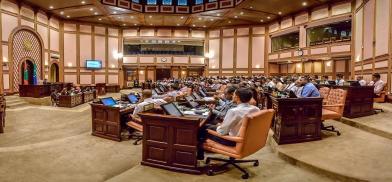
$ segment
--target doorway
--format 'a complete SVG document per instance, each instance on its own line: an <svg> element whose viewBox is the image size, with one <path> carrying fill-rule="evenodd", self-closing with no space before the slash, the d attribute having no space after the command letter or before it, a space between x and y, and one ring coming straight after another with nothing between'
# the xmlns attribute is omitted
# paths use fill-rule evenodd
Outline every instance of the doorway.
<svg viewBox="0 0 392 182"><path fill-rule="evenodd" d="M171 69L156 69L156 80L162 80L171 78Z"/></svg>
<svg viewBox="0 0 392 182"><path fill-rule="evenodd" d="M53 82L59 82L59 68L58 64L54 63L51 65L50 72L50 80L48 81Z"/></svg>
<svg viewBox="0 0 392 182"><path fill-rule="evenodd" d="M21 78L21 84L24 85L33 85L34 83L34 63L32 61L28 60L27 60L23 62L22 62L20 70Z"/></svg>

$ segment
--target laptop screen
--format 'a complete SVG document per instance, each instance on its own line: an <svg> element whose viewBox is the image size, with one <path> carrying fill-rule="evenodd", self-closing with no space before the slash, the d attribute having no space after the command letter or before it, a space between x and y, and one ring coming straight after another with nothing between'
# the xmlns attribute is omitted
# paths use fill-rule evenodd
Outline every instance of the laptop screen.
<svg viewBox="0 0 392 182"><path fill-rule="evenodd" d="M197 98L198 100L201 99L203 99L195 92L192 93L196 100Z"/></svg>
<svg viewBox="0 0 392 182"><path fill-rule="evenodd" d="M137 99L136 95L130 94L128 96L129 101L133 104L136 104L138 101L138 97Z"/></svg>
<svg viewBox="0 0 392 182"><path fill-rule="evenodd" d="M183 114L181 112L174 103L169 103L165 104L161 105L161 106L166 113L170 115L177 116L183 116Z"/></svg>
<svg viewBox="0 0 392 182"><path fill-rule="evenodd" d="M204 89L199 89L200 94L204 97L207 97L206 93L202 90Z"/></svg>
<svg viewBox="0 0 392 182"><path fill-rule="evenodd" d="M200 105L196 102L194 100L192 96L187 96L186 99L189 104L194 108L198 106Z"/></svg>
<svg viewBox="0 0 392 182"><path fill-rule="evenodd" d="M108 106L112 106L116 104L116 102L112 97L108 97L106 98L102 98L101 101L103 104L103 105Z"/></svg>

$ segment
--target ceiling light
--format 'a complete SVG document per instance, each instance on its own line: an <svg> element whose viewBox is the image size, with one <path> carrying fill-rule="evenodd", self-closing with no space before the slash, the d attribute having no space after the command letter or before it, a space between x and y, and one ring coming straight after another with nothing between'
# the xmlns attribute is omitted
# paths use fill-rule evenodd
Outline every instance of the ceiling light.
<svg viewBox="0 0 392 182"><path fill-rule="evenodd" d="M70 18L70 16L68 15L65 17Z"/></svg>
<svg viewBox="0 0 392 182"><path fill-rule="evenodd" d="M210 21L214 21L214 19L210 19Z"/></svg>
<svg viewBox="0 0 392 182"><path fill-rule="evenodd" d="M152 15L149 15L149 18L152 18Z"/></svg>
<svg viewBox="0 0 392 182"><path fill-rule="evenodd" d="M279 15L283 14L281 13L283 12L278 12Z"/></svg>
<svg viewBox="0 0 392 182"><path fill-rule="evenodd" d="M126 24L123 24L123 26L126 26Z"/></svg>
<svg viewBox="0 0 392 182"><path fill-rule="evenodd" d="M134 26L137 26L137 24L134 24Z"/></svg>
<svg viewBox="0 0 392 182"><path fill-rule="evenodd" d="M204 28L206 28L206 25L203 25Z"/></svg>
<svg viewBox="0 0 392 182"><path fill-rule="evenodd" d="M180 26L180 24L177 24L177 26Z"/></svg>
<svg viewBox="0 0 392 182"><path fill-rule="evenodd" d="M95 9L91 8L88 10L92 11Z"/></svg>
<svg viewBox="0 0 392 182"><path fill-rule="evenodd" d="M184 19L184 17L182 16L179 18Z"/></svg>
<svg viewBox="0 0 392 182"><path fill-rule="evenodd" d="M243 15L244 13L245 12L240 12L240 15Z"/></svg>
<svg viewBox="0 0 392 182"><path fill-rule="evenodd" d="M98 12L95 12L94 15L98 15Z"/></svg>
<svg viewBox="0 0 392 182"><path fill-rule="evenodd" d="M302 5L303 6L307 6L307 2L303 2Z"/></svg>
<svg viewBox="0 0 392 182"><path fill-rule="evenodd" d="M199 16L198 20L202 20L201 16L200 18Z"/></svg>
<svg viewBox="0 0 392 182"><path fill-rule="evenodd" d="M82 4L85 4L85 1L81 1Z"/></svg>
<svg viewBox="0 0 392 182"><path fill-rule="evenodd" d="M113 11L113 14L117 14L117 12L115 11Z"/></svg>
<svg viewBox="0 0 392 182"><path fill-rule="evenodd" d="M48 8L52 9L55 7L51 6Z"/></svg>
<svg viewBox="0 0 392 182"><path fill-rule="evenodd" d="M253 6L248 7L251 9L253 9Z"/></svg>
<svg viewBox="0 0 392 182"><path fill-rule="evenodd" d="M234 18L238 18L238 16L234 16Z"/></svg>
<svg viewBox="0 0 392 182"><path fill-rule="evenodd" d="M261 18L260 22L264 22L263 18L262 20Z"/></svg>
<svg viewBox="0 0 392 182"><path fill-rule="evenodd" d="M62 11L59 13L62 15L65 13Z"/></svg>
<svg viewBox="0 0 392 182"><path fill-rule="evenodd" d="M267 19L270 19L272 17L268 16Z"/></svg>
<svg viewBox="0 0 392 182"><path fill-rule="evenodd" d="M220 16L222 14L218 13L217 16Z"/></svg>
<svg viewBox="0 0 392 182"><path fill-rule="evenodd" d="M231 23L231 21L228 21L228 23Z"/></svg>
<svg viewBox="0 0 392 182"><path fill-rule="evenodd" d="M191 26L195 27L197 25L194 24Z"/></svg>
<svg viewBox="0 0 392 182"><path fill-rule="evenodd" d="M97 20L101 21L103 19L100 18Z"/></svg>
<svg viewBox="0 0 392 182"><path fill-rule="evenodd" d="M135 17L133 16L129 17L132 19Z"/></svg>

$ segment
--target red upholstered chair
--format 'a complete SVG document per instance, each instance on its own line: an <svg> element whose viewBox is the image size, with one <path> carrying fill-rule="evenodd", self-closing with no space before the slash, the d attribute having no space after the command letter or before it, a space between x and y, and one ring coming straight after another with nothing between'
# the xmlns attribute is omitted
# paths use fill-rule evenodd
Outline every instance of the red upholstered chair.
<svg viewBox="0 0 392 182"><path fill-rule="evenodd" d="M273 109L268 110L262 110L256 113L251 114L244 117L241 122L242 122L239 132L238 136L223 136L215 131L211 130L207 130L209 134L231 141L236 142L236 146L233 147L224 145L221 144L209 139L202 145L205 150L221 154L229 157L229 159L224 159L209 157L206 160L207 165L212 160L220 161L225 163L219 167L218 166L218 171L222 171L219 168L223 168L228 165L232 165L238 169L243 172L242 178L246 180L249 176L247 171L239 166L238 163L253 163L254 166L258 166L259 164L258 160L239 160L251 155L263 148L265 145L267 140L268 134L273 117L274 113ZM216 171L211 169L207 171L208 176L214 175Z"/></svg>
<svg viewBox="0 0 392 182"><path fill-rule="evenodd" d="M129 138L134 139L136 140L132 143L135 145L141 144L139 142L143 139L143 135L139 133L143 133L143 128L142 121L140 118L136 117L132 117L132 115L130 115L129 117L130 121L126 123L128 127L133 129L134 130L138 132L130 132ZM146 112L154 109L154 104L152 103L153 104L148 104L143 107L143 112Z"/></svg>
<svg viewBox="0 0 392 182"><path fill-rule="evenodd" d="M326 87L322 87L319 89L320 95L323 99L323 103L326 103L327 101L328 96L330 91L330 88Z"/></svg>
<svg viewBox="0 0 392 182"><path fill-rule="evenodd" d="M330 119L340 119L343 115L346 97L348 92L342 89L331 89L327 98L326 104L324 106L323 104L322 115L322 121L324 121ZM322 123L321 129L327 131L336 132L338 136L340 135L340 131L335 130L334 126L326 126Z"/></svg>

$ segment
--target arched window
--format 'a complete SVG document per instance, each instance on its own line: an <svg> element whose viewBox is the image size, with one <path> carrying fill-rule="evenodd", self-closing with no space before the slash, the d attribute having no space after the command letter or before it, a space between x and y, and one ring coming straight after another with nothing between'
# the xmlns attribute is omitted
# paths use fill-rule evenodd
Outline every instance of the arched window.
<svg viewBox="0 0 392 182"><path fill-rule="evenodd" d="M203 4L203 0L195 0L195 3L196 5Z"/></svg>
<svg viewBox="0 0 392 182"><path fill-rule="evenodd" d="M162 0L162 5L172 5L172 0Z"/></svg>
<svg viewBox="0 0 392 182"><path fill-rule="evenodd" d="M147 4L150 5L156 5L157 4L157 0L147 0Z"/></svg>
<svg viewBox="0 0 392 182"><path fill-rule="evenodd" d="M140 0L132 0L132 2L136 3L140 3Z"/></svg>

